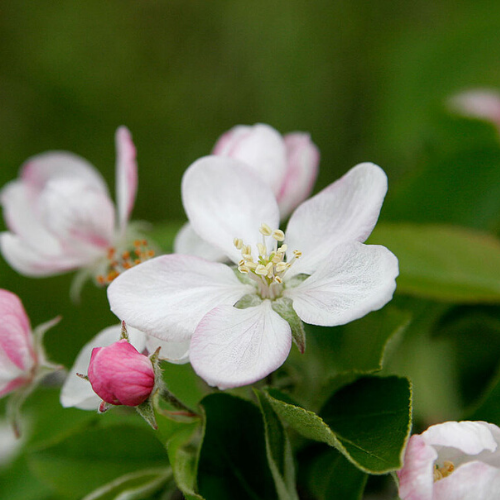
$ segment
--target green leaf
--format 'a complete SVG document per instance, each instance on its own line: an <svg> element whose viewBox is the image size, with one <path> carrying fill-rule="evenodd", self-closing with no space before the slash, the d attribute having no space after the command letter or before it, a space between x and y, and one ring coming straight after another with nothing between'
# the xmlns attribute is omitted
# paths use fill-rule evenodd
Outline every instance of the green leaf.
<svg viewBox="0 0 500 500"><path fill-rule="evenodd" d="M70 498L81 498L90 492L119 477L139 470L164 468L168 463L165 451L152 432L142 427L126 425L116 425L104 428L96 427L88 427L56 441L39 447L29 453L29 465L40 479L51 485L54 489Z"/></svg>
<svg viewBox="0 0 500 500"><path fill-rule="evenodd" d="M264 420L267 458L274 480L279 500L298 500L295 483L295 474L292 450L290 442L281 422L267 399L261 391L255 390Z"/></svg>
<svg viewBox="0 0 500 500"><path fill-rule="evenodd" d="M352 465L342 454L335 450L331 449L319 456L310 466L308 480L309 489L317 500L360 500L364 491L368 475Z"/></svg>
<svg viewBox="0 0 500 500"><path fill-rule="evenodd" d="M199 493L207 500L276 500L276 492L272 475L267 462L264 424L259 409L252 403L224 393L216 393L206 397L200 402L205 412L205 432L198 465L198 483Z"/></svg>
<svg viewBox="0 0 500 500"><path fill-rule="evenodd" d="M466 420L478 420L490 422L500 427L500 365L496 374L496 375L487 388L483 396L479 402L467 411L466 416Z"/></svg>
<svg viewBox="0 0 500 500"><path fill-rule="evenodd" d="M303 322L300 319L293 308L292 300L286 297L284 297L272 302L272 309L276 312L289 323L291 329L292 337L299 350L302 354L305 352L306 344L306 340Z"/></svg>
<svg viewBox="0 0 500 500"><path fill-rule="evenodd" d="M327 402L319 416L305 409L288 403L274 390L269 390L267 396L273 408L280 417L291 425L297 432L310 439L327 443L337 449L362 471L374 474L381 474L399 469L402 465L402 455L411 428L411 388L408 379L391 376L386 378L374 377L364 377L336 392Z"/></svg>
<svg viewBox="0 0 500 500"><path fill-rule="evenodd" d="M500 241L490 235L469 229L443 225L422 225L406 223L407 224L379 224L370 238L368 243L386 245L399 259L400 275L397 281L397 291L434 300L468 303L500 303Z"/></svg>
<svg viewBox="0 0 500 500"><path fill-rule="evenodd" d="M97 490L83 498L83 500L141 500L158 490L172 477L172 473L169 467L168 468L140 471L127 474L101 487Z"/></svg>

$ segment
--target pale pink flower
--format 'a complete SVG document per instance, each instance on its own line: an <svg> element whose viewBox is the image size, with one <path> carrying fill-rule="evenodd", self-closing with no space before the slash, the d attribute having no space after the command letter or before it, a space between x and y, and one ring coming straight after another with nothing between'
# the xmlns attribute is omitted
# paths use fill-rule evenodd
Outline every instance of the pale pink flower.
<svg viewBox="0 0 500 500"><path fill-rule="evenodd" d="M165 341L190 341L190 360L195 371L210 384L223 388L245 385L260 379L279 367L287 357L292 343L292 316L305 322L323 326L341 325L382 307L392 298L398 269L397 258L383 246L362 245L375 226L387 187L387 176L378 166L367 163L358 165L339 180L299 206L290 219L286 235L278 229L280 214L275 195L267 183L246 165L231 158L211 156L198 160L185 173L182 185L183 202L194 231L209 244L217 248L239 268L193 256L173 254L156 258L131 269L119 276L107 289L112 311L128 324Z"/></svg>
<svg viewBox="0 0 500 500"><path fill-rule="evenodd" d="M150 359L136 350L125 338L105 347L97 347L93 349L88 370L88 379L95 393L104 401L113 405L137 406L144 402L150 395L155 383L155 375L153 365Z"/></svg>
<svg viewBox="0 0 500 500"><path fill-rule="evenodd" d="M462 421L464 422L447 422L430 427L420 435L413 435L410 439L405 454L403 467L398 473L400 483L399 488L399 495L402 500L497 500L500 496L500 430L497 426L484 422Z"/></svg>
<svg viewBox="0 0 500 500"><path fill-rule="evenodd" d="M320 155L317 147L311 140L309 134L300 132L289 133L282 136L273 128L264 124L259 124L252 126L236 126L221 136L214 147L212 154L238 160L250 167L270 186L277 200L282 220L287 218L295 208L309 196L312 191L317 175ZM200 238L193 229L190 224L186 224L179 233L176 239L174 248L176 253L196 255L213 260L223 260L224 256L217 248L209 245Z"/></svg>
<svg viewBox="0 0 500 500"><path fill-rule="evenodd" d="M483 120L490 122L500 131L500 92L490 89L472 89L457 94L450 98L448 102L450 107L453 111L468 117Z"/></svg>
<svg viewBox="0 0 500 500"><path fill-rule="evenodd" d="M50 152L30 158L21 168L20 178L7 184L0 193L0 201L3 206L5 220L9 231L0 234L0 249L7 262L20 273L27 276L47 276L77 269L85 269L93 278L108 271L111 257L118 251L128 250L130 236L127 232L127 225L134 202L137 188L137 177L136 152L128 128L120 127L116 133L117 162L116 167L116 209L109 195L107 187L100 173L83 158L68 152Z"/></svg>
<svg viewBox="0 0 500 500"><path fill-rule="evenodd" d="M77 374L87 374L93 348L108 346L118 341L121 337L122 326L118 324L101 331L82 348L69 372L61 390L60 401L63 407L74 407L84 410L98 410L101 400L94 392L89 382L77 376ZM127 326L128 339L138 352L152 354L160 347L159 358L176 364L182 364L188 362L189 342L164 342L154 337L149 336L131 326Z"/></svg>

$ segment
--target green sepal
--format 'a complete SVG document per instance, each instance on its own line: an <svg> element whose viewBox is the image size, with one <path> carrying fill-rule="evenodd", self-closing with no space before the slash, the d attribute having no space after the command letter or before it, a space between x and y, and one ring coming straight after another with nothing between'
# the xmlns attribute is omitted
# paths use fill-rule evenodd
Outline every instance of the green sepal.
<svg viewBox="0 0 500 500"><path fill-rule="evenodd" d="M158 427L156 420L153 404L153 400L154 396L150 396L146 401L135 407L137 412L141 415L148 424L156 431ZM154 393L158 392L158 388L156 392Z"/></svg>
<svg viewBox="0 0 500 500"><path fill-rule="evenodd" d="M234 304L234 307L240 309L244 309L257 306L261 304L262 300L258 295L254 294L248 294L246 295L245 295Z"/></svg>
<svg viewBox="0 0 500 500"><path fill-rule="evenodd" d="M292 337L299 350L302 354L305 352L306 344L305 332L303 323L293 308L293 304L292 300L286 297L282 297L272 302L272 309L279 314L284 320L288 322L291 328Z"/></svg>
<svg viewBox="0 0 500 500"><path fill-rule="evenodd" d="M309 274L301 273L294 276L290 279L285 282L286 289L287 288L292 288L297 286L305 280L310 276Z"/></svg>

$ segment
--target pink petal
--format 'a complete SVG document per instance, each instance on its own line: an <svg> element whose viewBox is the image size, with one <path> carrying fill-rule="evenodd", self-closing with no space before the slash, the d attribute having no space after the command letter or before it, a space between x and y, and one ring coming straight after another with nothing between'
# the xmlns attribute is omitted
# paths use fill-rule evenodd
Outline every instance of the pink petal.
<svg viewBox="0 0 500 500"><path fill-rule="evenodd" d="M203 316L215 307L224 304L233 305L244 295L253 291L253 286L243 285L236 277L232 269L225 265L208 261L192 256L185 256L172 254L152 259L130 269L114 280L108 288L108 298L113 312L128 324L162 340L178 342L189 339Z"/></svg>
<svg viewBox="0 0 500 500"><path fill-rule="evenodd" d="M232 158L240 161L251 167L271 188L276 196L280 192L286 169L286 149L281 135L273 128L264 124L259 124L252 126L236 126L222 136L214 147L213 154Z"/></svg>
<svg viewBox="0 0 500 500"><path fill-rule="evenodd" d="M500 126L500 95L497 90L485 89L472 89L458 94L452 97L449 102L451 108L455 111L469 117L474 118L481 119L492 122L496 127Z"/></svg>
<svg viewBox="0 0 500 500"><path fill-rule="evenodd" d="M437 453L431 446L427 445L420 435L413 435L409 441L405 453L403 468L397 473L399 478L399 495L402 500L433 500L433 485L434 481L433 476L434 462L437 457Z"/></svg>
<svg viewBox="0 0 500 500"><path fill-rule="evenodd" d="M118 216L119 227L124 231L130 216L136 198L138 179L136 157L136 149L133 143L129 130L123 126L118 128L115 137L117 153L116 178L116 192Z"/></svg>
<svg viewBox="0 0 500 500"><path fill-rule="evenodd" d="M481 462L474 461L462 465L448 476L434 483L434 495L433 500L498 500L500 492L500 469Z"/></svg>
<svg viewBox="0 0 500 500"><path fill-rule="evenodd" d="M353 168L340 179L329 186L312 198L304 202L291 216L286 233L286 241L289 251L300 250L304 256L290 269L293 274L304 273L311 274L315 269L326 257L336 245L353 240L364 242L376 224L385 194L387 190L387 177L381 168L371 163L362 163Z"/></svg>
<svg viewBox="0 0 500 500"><path fill-rule="evenodd" d="M227 258L224 253L216 247L209 244L198 236L194 231L192 227L189 223L186 223L180 230L176 236L174 243L174 252L179 254L192 255L204 258L211 261L223 261Z"/></svg>
<svg viewBox="0 0 500 500"><path fill-rule="evenodd" d="M235 238L242 238L245 244L255 245L263 240L259 229L262 223L268 224L273 230L279 226L279 210L274 195L268 186L244 164L230 158L212 156L200 159L190 166L184 175L182 183L182 196L185 209L194 231L205 241L221 250L235 263L241 259L240 251L236 249L233 242Z"/></svg>
<svg viewBox="0 0 500 500"><path fill-rule="evenodd" d="M191 341L190 359L195 372L211 385L223 389L250 384L263 378L283 364L289 354L292 338L289 324L272 310L270 301L266 300L260 306L243 309L239 309L229 306L219 306L208 313L198 325Z"/></svg>
<svg viewBox="0 0 500 500"><path fill-rule="evenodd" d="M334 326L344 324L362 317L370 312L381 308L391 299L396 286L395 279L398 274L398 262L396 257L384 247L353 242L337 246L313 274L294 288L286 288L284 294L293 300L293 306L298 315L304 322L324 326Z"/></svg>
<svg viewBox="0 0 500 500"><path fill-rule="evenodd" d="M63 385L60 396L60 401L63 407L75 407L84 410L97 410L101 400L94 392L90 383L76 375L78 373L86 375L88 370L90 360L92 351L95 347L102 347L110 345L120 339L121 325L114 325L103 330L85 345L79 353L72 367L69 371L66 379ZM139 352L145 348L146 338L145 334L131 327L127 327L129 338L131 343Z"/></svg>
<svg viewBox="0 0 500 500"><path fill-rule="evenodd" d="M284 138L287 154L287 168L281 188L277 197L282 219L286 218L293 210L309 196L313 188L317 175L320 156L318 149L310 139L309 134L301 133L289 133Z"/></svg>

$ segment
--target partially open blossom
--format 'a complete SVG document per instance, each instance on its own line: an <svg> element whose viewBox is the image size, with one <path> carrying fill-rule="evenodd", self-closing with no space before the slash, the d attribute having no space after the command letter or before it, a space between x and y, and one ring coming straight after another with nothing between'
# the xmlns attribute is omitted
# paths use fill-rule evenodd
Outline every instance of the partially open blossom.
<svg viewBox="0 0 500 500"><path fill-rule="evenodd" d="M86 269L97 281L108 282L118 273L117 267L128 267L127 262L132 266L131 258L121 254L133 252L147 252L141 242L131 249L131 236L127 230L127 225L134 202L137 188L137 177L136 152L128 129L121 127L116 132L117 161L116 166L116 209L109 195L107 187L100 173L83 158L68 152L50 152L30 158L21 168L20 178L7 184L0 193L0 198L8 231L0 234L0 249L7 262L21 274L29 276L46 276L77 269ZM133 259L141 257L134 254Z"/></svg>
<svg viewBox="0 0 500 500"><path fill-rule="evenodd" d="M29 385L33 380L38 362L29 319L19 298L14 294L6 290L0 290L0 397L5 395L24 385Z"/></svg>
<svg viewBox="0 0 500 500"><path fill-rule="evenodd" d="M500 429L495 425L484 422L462 421L464 422L447 422L429 427L424 433L411 437L405 453L403 468L398 473L400 482L399 495L402 500L496 500L500 496Z"/></svg>
<svg viewBox="0 0 500 500"><path fill-rule="evenodd" d="M300 132L289 133L282 136L273 128L264 124L259 124L252 126L236 126L221 136L214 147L212 154L232 158L240 161L251 168L269 185L277 200L281 219L287 218L296 207L309 196L313 188L318 172L319 150L311 140L309 134ZM176 253L196 255L213 260L222 260L225 256L217 248L211 247L204 241L199 238L188 223L180 231L175 242L175 249Z"/></svg>
<svg viewBox="0 0 500 500"><path fill-rule="evenodd" d="M287 359L293 335L289 322L298 317L304 322L324 326L345 324L383 306L392 298L399 269L396 257L384 247L363 244L375 225L387 188L387 176L378 166L368 163L358 165L339 180L299 206L290 219L286 233L279 229L280 214L275 195L269 185L248 166L231 158L211 156L197 160L185 173L182 185L183 203L192 227L199 237L220 250L238 268L194 256L173 254L152 259L120 275L107 289L112 311L128 324L162 340L179 342L190 340L190 360L195 371L210 384L222 388L240 386L259 380L279 367Z"/></svg>
<svg viewBox="0 0 500 500"><path fill-rule="evenodd" d="M88 370L88 378L95 393L104 401L110 404L117 405L136 406L144 402L152 392L155 382L155 375L152 361L146 356L138 352L136 348L130 344L128 340L123 339L105 347L98 347L93 349Z"/></svg>
<svg viewBox="0 0 500 500"><path fill-rule="evenodd" d="M500 92L489 89L471 89L452 96L449 100L449 106L453 111L468 117L483 120L490 122L500 131Z"/></svg>
<svg viewBox="0 0 500 500"><path fill-rule="evenodd" d="M97 410L101 402L89 383L76 375L87 373L93 349L97 347L106 347L118 341L121 337L122 326L119 324L103 329L82 348L68 374L61 390L60 401L63 407L74 407L84 410ZM152 354L160 347L159 358L177 364L187 363L188 359L189 342L163 342L155 337L150 336L128 325L127 330L129 341L138 352Z"/></svg>

